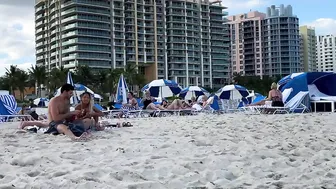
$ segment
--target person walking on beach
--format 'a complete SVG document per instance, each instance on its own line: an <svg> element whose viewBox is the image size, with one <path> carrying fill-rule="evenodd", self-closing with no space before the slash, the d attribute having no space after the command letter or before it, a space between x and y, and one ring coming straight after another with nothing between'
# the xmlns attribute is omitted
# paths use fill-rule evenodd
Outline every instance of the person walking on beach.
<svg viewBox="0 0 336 189"><path fill-rule="evenodd" d="M46 132L47 133L60 134L64 134L70 138L75 141L81 141L85 140L89 137L88 133L84 131L84 127L81 125L72 124L72 120L76 118L76 116L80 115L81 111L79 110L70 111L70 99L73 95L74 88L71 84L66 84L61 87L61 95L56 97L52 98L48 106L48 110L49 128Z"/></svg>

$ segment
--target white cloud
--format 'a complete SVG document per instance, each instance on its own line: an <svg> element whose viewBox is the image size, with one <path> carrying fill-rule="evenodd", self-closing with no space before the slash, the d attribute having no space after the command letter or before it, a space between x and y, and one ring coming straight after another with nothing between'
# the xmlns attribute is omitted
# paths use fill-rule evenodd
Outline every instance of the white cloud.
<svg viewBox="0 0 336 189"><path fill-rule="evenodd" d="M320 18L316 20L312 21L314 22L306 23L302 24L305 25L311 26L315 28L316 34L321 35L332 34L336 35L336 19L328 18Z"/></svg>
<svg viewBox="0 0 336 189"><path fill-rule="evenodd" d="M11 65L16 63L19 68L26 68L31 66L35 61L35 42L34 9L34 5L33 1L29 0L25 0L25 4L21 5L22 1L18 0L12 0L10 1L7 0L0 2L0 36L3 36L0 40L0 77L6 72L5 68L7 68Z"/></svg>

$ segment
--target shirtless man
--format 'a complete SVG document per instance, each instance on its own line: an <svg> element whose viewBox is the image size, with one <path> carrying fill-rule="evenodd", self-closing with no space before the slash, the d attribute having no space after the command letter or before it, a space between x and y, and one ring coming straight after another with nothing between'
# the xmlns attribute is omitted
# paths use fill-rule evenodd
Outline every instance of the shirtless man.
<svg viewBox="0 0 336 189"><path fill-rule="evenodd" d="M75 125L72 123L67 121L70 119L75 116L79 115L81 112L80 110L70 111L70 99L73 95L74 86L70 85L71 84L66 84L61 87L61 95L53 98L51 100L49 103L48 108L49 130L45 133L55 133L64 134L69 137L73 140L76 141L80 141L85 140L89 137L88 133L84 132L84 128L81 128L81 126Z"/></svg>

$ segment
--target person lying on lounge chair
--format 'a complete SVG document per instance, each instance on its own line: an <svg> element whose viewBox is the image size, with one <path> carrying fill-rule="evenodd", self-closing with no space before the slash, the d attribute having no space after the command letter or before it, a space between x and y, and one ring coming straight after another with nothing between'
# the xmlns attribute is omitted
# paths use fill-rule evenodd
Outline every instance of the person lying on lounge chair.
<svg viewBox="0 0 336 189"><path fill-rule="evenodd" d="M161 110L178 110L183 108L183 104L182 100L176 99L172 102L171 103L167 103L169 102L165 99L164 98L161 104L161 108L162 106Z"/></svg>
<svg viewBox="0 0 336 189"><path fill-rule="evenodd" d="M146 110L164 110L165 108L159 105L155 105L153 102L155 101L154 97L152 97L149 90L148 89L145 93L145 97L141 100L144 105L143 109Z"/></svg>
<svg viewBox="0 0 336 189"><path fill-rule="evenodd" d="M128 100L128 103L122 105L121 109L124 110L118 114L119 118L123 116L125 114L125 110L127 113L127 111L131 111L138 110L139 108L138 102L137 101L134 97L134 96L133 92L129 92L127 96Z"/></svg>
<svg viewBox="0 0 336 189"><path fill-rule="evenodd" d="M277 89L277 85L276 83L272 83L271 88L271 90L270 90L267 98L256 103L248 105L248 106L252 106L265 105L266 101L272 101L271 105L273 106L271 107L284 107L283 99L281 91Z"/></svg>

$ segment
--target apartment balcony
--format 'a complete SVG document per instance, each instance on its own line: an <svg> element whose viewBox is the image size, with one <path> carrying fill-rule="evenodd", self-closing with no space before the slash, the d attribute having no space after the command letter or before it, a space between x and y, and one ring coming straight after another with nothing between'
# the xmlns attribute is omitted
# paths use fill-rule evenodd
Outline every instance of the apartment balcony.
<svg viewBox="0 0 336 189"><path fill-rule="evenodd" d="M65 34L62 35L62 39L69 38L67 37L72 37L78 35L78 32L76 31L72 31L74 32L69 32Z"/></svg>
<svg viewBox="0 0 336 189"><path fill-rule="evenodd" d="M61 8L71 7L72 6L79 5L83 5L92 7L96 7L108 9L110 5L106 2L96 1L80 0L73 0L71 1L70 1L61 5Z"/></svg>
<svg viewBox="0 0 336 189"><path fill-rule="evenodd" d="M42 39L44 39L44 35L42 34L43 35L38 35L36 38L36 42L37 42Z"/></svg>
<svg viewBox="0 0 336 189"><path fill-rule="evenodd" d="M44 26L44 22L42 21L38 22L37 22L35 26L37 28L42 27L40 26Z"/></svg>
<svg viewBox="0 0 336 189"><path fill-rule="evenodd" d="M64 11L61 12L61 16L65 16L70 14L79 13L91 13L106 16L110 16L110 12L106 10L96 9L88 9L77 7L79 8L75 8Z"/></svg>
<svg viewBox="0 0 336 189"><path fill-rule="evenodd" d="M76 46L75 46L65 49L62 50L62 54L65 54L73 52L78 50L78 47Z"/></svg>
<svg viewBox="0 0 336 189"><path fill-rule="evenodd" d="M56 51L52 53L51 52L50 56L55 56L59 55L58 52L59 51Z"/></svg>
<svg viewBox="0 0 336 189"><path fill-rule="evenodd" d="M35 18L35 20L36 22L40 21L45 17L42 15L37 15Z"/></svg>
<svg viewBox="0 0 336 189"><path fill-rule="evenodd" d="M62 61L74 60L78 58L78 55L76 54L72 54L74 55L64 56L62 57Z"/></svg>
<svg viewBox="0 0 336 189"><path fill-rule="evenodd" d="M40 43L36 43L36 48L40 48L40 47L44 46L44 42L38 42Z"/></svg>

